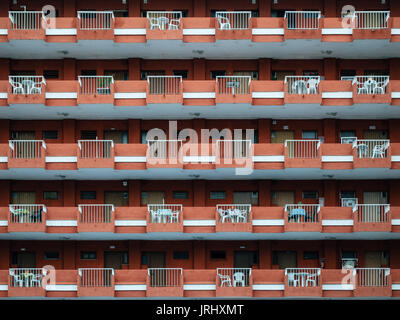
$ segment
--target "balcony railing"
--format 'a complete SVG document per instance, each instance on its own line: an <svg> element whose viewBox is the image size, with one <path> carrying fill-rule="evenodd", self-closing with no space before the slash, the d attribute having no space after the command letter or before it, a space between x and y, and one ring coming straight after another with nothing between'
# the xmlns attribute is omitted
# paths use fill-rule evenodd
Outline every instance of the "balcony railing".
<svg viewBox="0 0 400 320"><path fill-rule="evenodd" d="M358 211L358 222L367 223L386 223L390 222L389 219L390 204L356 204L356 208L354 209Z"/></svg>
<svg viewBox="0 0 400 320"><path fill-rule="evenodd" d="M284 210L287 214L289 223L319 223L320 205L318 204L286 204Z"/></svg>
<svg viewBox="0 0 400 320"><path fill-rule="evenodd" d="M287 280L288 287L317 287L321 284L320 280L321 270L320 268L285 268L285 276Z"/></svg>
<svg viewBox="0 0 400 320"><path fill-rule="evenodd" d="M9 11L9 16L11 28L13 30L38 30L42 28L42 21L47 19L46 18L43 11Z"/></svg>
<svg viewBox="0 0 400 320"><path fill-rule="evenodd" d="M112 22L114 19L114 15L113 11L77 11L77 15L79 22L79 28L82 30L108 30L112 28Z"/></svg>
<svg viewBox="0 0 400 320"><path fill-rule="evenodd" d="M183 285L183 278L182 280L183 268L148 268L148 274L150 282L150 287L179 287Z"/></svg>
<svg viewBox="0 0 400 320"><path fill-rule="evenodd" d="M10 287L16 287L33 288L42 287L42 279L46 274L45 269L41 268L13 268L9 269L10 281Z"/></svg>
<svg viewBox="0 0 400 320"><path fill-rule="evenodd" d="M217 286L222 287L249 287L252 268L217 268L216 273L217 271L218 281Z"/></svg>
<svg viewBox="0 0 400 320"><path fill-rule="evenodd" d="M246 223L250 221L251 204L221 204L216 206L216 209L219 215L220 222L223 223Z"/></svg>
<svg viewBox="0 0 400 320"><path fill-rule="evenodd" d="M390 140L384 139L379 139L375 140L371 139L356 139L353 143L352 147L357 149L357 158L388 158L388 149L390 145Z"/></svg>
<svg viewBox="0 0 400 320"><path fill-rule="evenodd" d="M352 18L354 19L354 28L357 29L375 30L376 29L388 29L388 23L390 16L390 11L355 11L355 12Z"/></svg>
<svg viewBox="0 0 400 320"><path fill-rule="evenodd" d="M179 30L181 25L182 11L147 11L146 15L149 22L149 30Z"/></svg>
<svg viewBox="0 0 400 320"><path fill-rule="evenodd" d="M321 11L285 11L284 19L287 21L287 29L292 30L306 30L319 29L319 20L321 17Z"/></svg>
<svg viewBox="0 0 400 320"><path fill-rule="evenodd" d="M113 204L78 204L79 216L79 222L82 223L88 224L111 223L113 214L115 209Z"/></svg>
<svg viewBox="0 0 400 320"><path fill-rule="evenodd" d="M46 144L45 144L44 140L9 140L9 145L11 152L11 159L38 159L42 158L42 148L46 148Z"/></svg>
<svg viewBox="0 0 400 320"><path fill-rule="evenodd" d="M285 83L287 83L287 93L290 94L300 94L304 95L317 94L319 93L319 90L320 76L285 76L284 84Z"/></svg>
<svg viewBox="0 0 400 320"><path fill-rule="evenodd" d="M147 141L148 145L148 157L154 159L158 159L177 158L183 142L182 140L149 140Z"/></svg>
<svg viewBox="0 0 400 320"><path fill-rule="evenodd" d="M78 76L78 80L80 88L80 95L111 95L111 84L115 82L113 76Z"/></svg>
<svg viewBox="0 0 400 320"><path fill-rule="evenodd" d="M113 285L114 269L110 268L79 268L78 271L79 279L79 283L80 287L112 287Z"/></svg>
<svg viewBox="0 0 400 320"><path fill-rule="evenodd" d="M47 207L42 204L15 204L9 205L10 217L10 223L21 223L38 224L42 223L44 217L43 216L47 211Z"/></svg>
<svg viewBox="0 0 400 320"><path fill-rule="evenodd" d="M218 89L218 94L225 95L241 95L250 94L250 90L251 76L217 76L216 79Z"/></svg>
<svg viewBox="0 0 400 320"><path fill-rule="evenodd" d="M180 218L182 211L182 205L180 204L148 204L149 220L150 223L178 223L180 222Z"/></svg>
<svg viewBox="0 0 400 320"><path fill-rule="evenodd" d="M219 30L240 30L249 29L250 27L251 11L239 11L231 12L223 11L225 12L219 11L214 14L215 15L218 21L218 26Z"/></svg>
<svg viewBox="0 0 400 320"><path fill-rule="evenodd" d="M389 81L389 76L355 76L352 83L353 85L356 84L357 90L357 94L363 95L368 94L384 94L388 93L388 88L387 88Z"/></svg>
<svg viewBox="0 0 400 320"><path fill-rule="evenodd" d="M228 160L245 158L249 158L251 155L251 150L252 140L217 140L217 151L220 159Z"/></svg>
<svg viewBox="0 0 400 320"><path fill-rule="evenodd" d="M9 76L9 82L11 86L13 95L14 94L32 95L35 94L42 94L42 90L43 88L46 84L45 78L42 76Z"/></svg>
<svg viewBox="0 0 400 320"><path fill-rule="evenodd" d="M114 142L111 140L78 140L79 154L80 159L111 159L112 155L112 150L114 147Z"/></svg>
<svg viewBox="0 0 400 320"><path fill-rule="evenodd" d="M388 287L390 284L389 278L390 274L390 268L355 268L353 272L356 277L357 281L357 287Z"/></svg>
<svg viewBox="0 0 400 320"><path fill-rule="evenodd" d="M285 146L287 149L287 157L290 158L318 159L319 158L320 140L306 139L300 140L285 140Z"/></svg>
<svg viewBox="0 0 400 320"><path fill-rule="evenodd" d="M149 94L154 95L180 95L182 90L182 76L147 76L147 80L149 85Z"/></svg>

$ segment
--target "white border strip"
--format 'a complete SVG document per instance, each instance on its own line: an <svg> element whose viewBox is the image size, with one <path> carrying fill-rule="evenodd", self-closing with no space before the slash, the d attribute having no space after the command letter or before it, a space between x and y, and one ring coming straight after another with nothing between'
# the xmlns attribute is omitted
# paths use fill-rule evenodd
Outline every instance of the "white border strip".
<svg viewBox="0 0 400 320"><path fill-rule="evenodd" d="M353 98L353 93L351 92L322 92L322 98L325 99L349 99Z"/></svg>
<svg viewBox="0 0 400 320"><path fill-rule="evenodd" d="M283 156L278 156L275 155L271 156L253 156L253 162L283 162L285 161L285 157Z"/></svg>
<svg viewBox="0 0 400 320"><path fill-rule="evenodd" d="M284 35L284 28L253 28L252 31L252 35Z"/></svg>
<svg viewBox="0 0 400 320"><path fill-rule="evenodd" d="M8 34L8 29L0 29L0 36L7 36Z"/></svg>
<svg viewBox="0 0 400 320"><path fill-rule="evenodd" d="M324 35L352 35L353 33L353 29L351 28L323 28L321 32L323 36Z"/></svg>
<svg viewBox="0 0 400 320"><path fill-rule="evenodd" d="M146 291L147 289L147 288L146 284L120 284L114 286L115 291Z"/></svg>
<svg viewBox="0 0 400 320"><path fill-rule="evenodd" d="M130 93L125 92L121 93L114 93L114 98L117 99L146 99L146 92L134 92Z"/></svg>
<svg viewBox="0 0 400 320"><path fill-rule="evenodd" d="M255 291L280 291L285 290L285 285L283 284L253 284L253 285L252 289Z"/></svg>
<svg viewBox="0 0 400 320"><path fill-rule="evenodd" d="M321 159L322 162L353 162L354 160L353 156L322 156Z"/></svg>
<svg viewBox="0 0 400 320"><path fill-rule="evenodd" d="M46 226L55 227L77 227L78 223L77 220L46 220Z"/></svg>
<svg viewBox="0 0 400 320"><path fill-rule="evenodd" d="M61 285L62 284L58 284L54 285L47 285L46 287L46 291L77 291L77 285L69 285L65 284Z"/></svg>
<svg viewBox="0 0 400 320"><path fill-rule="evenodd" d="M142 226L147 226L147 221L145 220L115 220L114 223L115 226L122 227L128 227L135 226L133 227Z"/></svg>
<svg viewBox="0 0 400 320"><path fill-rule="evenodd" d="M4 227L8 226L8 221L6 220L0 220L0 227Z"/></svg>
<svg viewBox="0 0 400 320"><path fill-rule="evenodd" d="M216 290L216 285L214 284L184 284L183 289L186 291L203 291L212 290Z"/></svg>
<svg viewBox="0 0 400 320"><path fill-rule="evenodd" d="M76 36L77 34L77 29L75 28L46 28L46 32L45 30L46 36Z"/></svg>
<svg viewBox="0 0 400 320"><path fill-rule="evenodd" d="M71 156L46 156L45 161L47 163L76 163L77 161L77 157Z"/></svg>
<svg viewBox="0 0 400 320"><path fill-rule="evenodd" d="M114 162L125 163L146 163L147 161L146 157L134 156L115 156L114 158Z"/></svg>
<svg viewBox="0 0 400 320"><path fill-rule="evenodd" d="M280 91L276 92L253 92L252 94L252 98L262 98L266 99L279 98L284 98L284 92L279 92Z"/></svg>
<svg viewBox="0 0 400 320"><path fill-rule="evenodd" d="M284 226L285 222L284 219L253 219L252 221L252 225L255 226Z"/></svg>
<svg viewBox="0 0 400 320"><path fill-rule="evenodd" d="M354 285L352 284L322 284L322 290L327 291L333 291L331 290L339 291L343 291L354 290Z"/></svg>
<svg viewBox="0 0 400 320"><path fill-rule="evenodd" d="M77 93L75 92L46 92L45 97L47 99L77 99Z"/></svg>
<svg viewBox="0 0 400 320"><path fill-rule="evenodd" d="M350 219L341 219L343 220L337 219L338 220L331 219L333 220L322 220L322 226L352 226L354 225L354 221Z"/></svg>
<svg viewBox="0 0 400 320"><path fill-rule="evenodd" d="M124 29L120 28L116 28L115 30L114 28L114 35L119 36L131 36L142 35L146 35L146 29L144 28L130 28Z"/></svg>
<svg viewBox="0 0 400 320"><path fill-rule="evenodd" d="M189 227L200 226L202 227L207 226L216 226L216 220L184 220L183 222L183 226Z"/></svg>
<svg viewBox="0 0 400 320"><path fill-rule="evenodd" d="M8 93L6 92L0 92L0 99L8 99Z"/></svg>
<svg viewBox="0 0 400 320"><path fill-rule="evenodd" d="M195 36L199 35L208 36L212 35L211 36L215 35L215 29L213 28L205 28L203 29L200 28L196 29L183 29L183 36Z"/></svg>
<svg viewBox="0 0 400 320"><path fill-rule="evenodd" d="M186 99L215 99L216 95L215 92L184 92L183 94L183 98Z"/></svg>

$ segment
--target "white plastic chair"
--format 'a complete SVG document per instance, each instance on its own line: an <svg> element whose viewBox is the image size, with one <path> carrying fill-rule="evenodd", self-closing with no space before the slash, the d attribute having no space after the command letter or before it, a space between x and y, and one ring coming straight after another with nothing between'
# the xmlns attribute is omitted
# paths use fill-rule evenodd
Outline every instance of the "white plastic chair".
<svg viewBox="0 0 400 320"><path fill-rule="evenodd" d="M176 19L171 19L169 22L168 26L168 30L179 30L180 22L180 20Z"/></svg>
<svg viewBox="0 0 400 320"><path fill-rule="evenodd" d="M22 85L22 83L14 81L11 80L10 83L13 89L13 94L19 94L17 93L23 94L25 93L24 89Z"/></svg>
<svg viewBox="0 0 400 320"><path fill-rule="evenodd" d="M306 280L305 284L306 286L307 288L309 283L311 283L314 288L317 284L317 274L308 274Z"/></svg>
<svg viewBox="0 0 400 320"><path fill-rule="evenodd" d="M369 79L364 82L362 87L360 88L358 88L358 94L364 93L367 94L372 94L378 85L378 84L375 80L371 79Z"/></svg>
<svg viewBox="0 0 400 320"><path fill-rule="evenodd" d="M385 89L388 84L389 80L390 79L387 79L383 82L378 82L375 88L374 88L372 93L375 94L383 94L385 93Z"/></svg>
<svg viewBox="0 0 400 320"><path fill-rule="evenodd" d="M41 285L42 279L41 275L33 275L30 280L30 287L40 287ZM34 284L37 284L37 286L34 286Z"/></svg>
<svg viewBox="0 0 400 320"><path fill-rule="evenodd" d="M229 19L220 15L217 15L217 17L220 27L220 29L225 30L230 30L231 28L230 22Z"/></svg>
<svg viewBox="0 0 400 320"><path fill-rule="evenodd" d="M10 271L10 275L13 277L13 281L14 285L17 285L19 287L23 287L24 285L24 280L22 276L23 275L16 275L14 271L12 271L14 270Z"/></svg>
<svg viewBox="0 0 400 320"><path fill-rule="evenodd" d="M150 31L151 30L157 29L155 28L161 29L161 27L159 23L159 20L156 18L149 18L150 27Z"/></svg>
<svg viewBox="0 0 400 320"><path fill-rule="evenodd" d="M318 80L316 79L309 79L307 82L307 94L317 94L318 92L317 85L318 87Z"/></svg>
<svg viewBox="0 0 400 320"><path fill-rule="evenodd" d="M154 223L160 223L161 221L161 215L157 212L153 210L150 210L150 212L153 224Z"/></svg>
<svg viewBox="0 0 400 320"><path fill-rule="evenodd" d="M41 94L42 92L42 83L33 83L31 87L30 86L29 94L35 94L33 93Z"/></svg>
<svg viewBox="0 0 400 320"><path fill-rule="evenodd" d="M287 275L288 279L288 283L290 286L290 283L293 283L293 286L296 287L298 286L299 282L299 280L295 278L295 273L288 273Z"/></svg>
<svg viewBox="0 0 400 320"><path fill-rule="evenodd" d="M306 81L302 80L296 80L292 85L292 94L303 94L307 92L307 85Z"/></svg>
<svg viewBox="0 0 400 320"><path fill-rule="evenodd" d="M386 149L387 151L388 145L388 144L384 143L386 144L378 144L374 146L373 151L372 158L384 158L385 154Z"/></svg>
<svg viewBox="0 0 400 320"><path fill-rule="evenodd" d="M239 211L236 217L238 223L240 221L244 222L247 222L247 211L245 210L239 210Z"/></svg>
<svg viewBox="0 0 400 320"><path fill-rule="evenodd" d="M224 275L218 274L218 276L220 280L220 287L223 287L225 283L227 287L232 287L231 279L229 275Z"/></svg>
<svg viewBox="0 0 400 320"><path fill-rule="evenodd" d="M233 286L236 287L240 284L240 286L244 287L245 285L245 276L243 272L235 272L233 275Z"/></svg>
<svg viewBox="0 0 400 320"><path fill-rule="evenodd" d="M220 221L223 223L225 223L228 218L229 220L230 216L227 212L222 211L224 210L220 208L221 209L218 209L219 214L220 218Z"/></svg>
<svg viewBox="0 0 400 320"><path fill-rule="evenodd" d="M179 211L173 211L170 216L170 222L172 223L174 222L178 223L179 221Z"/></svg>

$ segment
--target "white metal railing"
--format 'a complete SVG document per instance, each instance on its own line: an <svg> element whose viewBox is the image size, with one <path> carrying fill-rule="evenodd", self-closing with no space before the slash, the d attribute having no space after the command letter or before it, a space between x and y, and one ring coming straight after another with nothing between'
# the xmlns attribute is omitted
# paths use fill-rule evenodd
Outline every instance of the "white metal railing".
<svg viewBox="0 0 400 320"><path fill-rule="evenodd" d="M388 93L388 90L389 76L380 76L373 75L369 76L354 76L352 84L357 86L357 94L384 94Z"/></svg>
<svg viewBox="0 0 400 320"><path fill-rule="evenodd" d="M78 268L78 274L80 279L79 282L80 287L113 287L114 268Z"/></svg>
<svg viewBox="0 0 400 320"><path fill-rule="evenodd" d="M150 287L179 287L183 285L182 276L183 271L182 268L148 268L148 274L150 282Z"/></svg>
<svg viewBox="0 0 400 320"><path fill-rule="evenodd" d="M217 150L219 158L227 160L232 159L248 158L251 156L251 152L252 140L217 140L216 142L217 146Z"/></svg>
<svg viewBox="0 0 400 320"><path fill-rule="evenodd" d="M222 223L230 222L237 223L246 223L250 221L251 204L220 204L216 206L216 207L219 217L219 221Z"/></svg>
<svg viewBox="0 0 400 320"><path fill-rule="evenodd" d="M38 287L42 287L42 279L46 274L46 270L43 268L9 268L10 282L10 287L20 287L29 288Z"/></svg>
<svg viewBox="0 0 400 320"><path fill-rule="evenodd" d="M218 94L227 95L239 95L250 94L250 90L251 76L217 76L216 81L218 89Z"/></svg>
<svg viewBox="0 0 400 320"><path fill-rule="evenodd" d="M285 268L285 276L287 279L287 283L289 287L317 287L321 285L320 278L321 272L321 268Z"/></svg>
<svg viewBox="0 0 400 320"><path fill-rule="evenodd" d="M79 218L79 223L111 223L113 214L115 209L113 204L78 204Z"/></svg>
<svg viewBox="0 0 400 320"><path fill-rule="evenodd" d="M17 76L9 76L9 82L11 86L13 95L14 94L21 94L25 95L38 94L42 94L42 90L43 88L46 84L45 78L42 76L19 76L15 75Z"/></svg>
<svg viewBox="0 0 400 320"><path fill-rule="evenodd" d="M287 29L294 30L302 30L315 29L319 29L319 21L321 17L321 11L285 11L284 19L287 21Z"/></svg>
<svg viewBox="0 0 400 320"><path fill-rule="evenodd" d="M182 11L147 11L146 15L149 22L149 29L152 30L158 29L159 30L179 30L181 26Z"/></svg>
<svg viewBox="0 0 400 320"><path fill-rule="evenodd" d="M114 147L114 142L111 140L78 140L79 154L80 159L110 159L112 156L112 150Z"/></svg>
<svg viewBox="0 0 400 320"><path fill-rule="evenodd" d="M150 223L178 223L180 222L180 218L182 211L183 206L180 204L148 204L149 220Z"/></svg>
<svg viewBox="0 0 400 320"><path fill-rule="evenodd" d="M42 148L46 149L46 145L44 140L9 140L9 145L11 152L11 159L38 159L42 157Z"/></svg>
<svg viewBox="0 0 400 320"><path fill-rule="evenodd" d="M390 284L389 278L390 274L390 268L355 268L353 271L353 275L356 276L357 282L357 287L388 287Z"/></svg>
<svg viewBox="0 0 400 320"><path fill-rule="evenodd" d="M287 214L289 223L318 223L320 219L319 215L320 213L320 204L285 204L284 210Z"/></svg>
<svg viewBox="0 0 400 320"><path fill-rule="evenodd" d="M216 272L218 277L218 287L250 287L250 281L252 269L250 268L217 268Z"/></svg>
<svg viewBox="0 0 400 320"><path fill-rule="evenodd" d="M304 139L300 140L285 140L285 146L287 149L287 158L297 158L314 159L319 158L319 153L320 145L321 141L316 139Z"/></svg>
<svg viewBox="0 0 400 320"><path fill-rule="evenodd" d="M182 76L147 76L147 81L149 85L149 94L156 95L180 95L182 91Z"/></svg>
<svg viewBox="0 0 400 320"><path fill-rule="evenodd" d="M79 22L79 28L82 30L107 30L112 28L112 23L114 19L114 15L113 11L77 11L77 15Z"/></svg>
<svg viewBox="0 0 400 320"><path fill-rule="evenodd" d="M10 218L10 223L23 223L38 224L42 223L44 214L47 213L47 207L42 204L9 204Z"/></svg>
<svg viewBox="0 0 400 320"><path fill-rule="evenodd" d="M320 76L285 76L284 83L287 83L287 93L290 94L304 94L302 95L318 94L319 90Z"/></svg>
<svg viewBox="0 0 400 320"><path fill-rule="evenodd" d="M9 11L9 17L11 24L11 30L38 30L42 28L42 21L47 19L43 11Z"/></svg>
<svg viewBox="0 0 400 320"><path fill-rule="evenodd" d="M350 17L353 21L353 25L355 29L365 29L369 30L380 29L386 29L389 27L388 23L390 16L390 11L356 11Z"/></svg>
<svg viewBox="0 0 400 320"><path fill-rule="evenodd" d="M388 223L389 221L390 204L356 204L355 209L358 213L358 222L367 223Z"/></svg>
<svg viewBox="0 0 400 320"><path fill-rule="evenodd" d="M80 87L80 95L111 95L111 86L114 82L113 76L78 76L78 80Z"/></svg>
<svg viewBox="0 0 400 320"><path fill-rule="evenodd" d="M357 149L357 158L388 158L388 151L390 144L390 140L386 139L357 139L353 141L353 145L352 147Z"/></svg>
<svg viewBox="0 0 400 320"><path fill-rule="evenodd" d="M177 158L179 154L180 149L181 151L183 141L181 140L149 140L147 141L148 147L148 157L158 159Z"/></svg>
<svg viewBox="0 0 400 320"><path fill-rule="evenodd" d="M341 137L341 144L353 144L356 139L357 141L357 137Z"/></svg>
<svg viewBox="0 0 400 320"><path fill-rule="evenodd" d="M215 17L217 18L220 31L221 30L239 30L250 29L251 11L229 11L231 12L226 11L222 12L223 11L219 11L215 13Z"/></svg>

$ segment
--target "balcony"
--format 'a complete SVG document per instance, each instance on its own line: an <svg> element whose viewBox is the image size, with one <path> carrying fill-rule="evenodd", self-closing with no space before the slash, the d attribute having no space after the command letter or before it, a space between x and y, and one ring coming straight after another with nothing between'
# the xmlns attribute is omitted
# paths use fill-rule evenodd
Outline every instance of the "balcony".
<svg viewBox="0 0 400 320"><path fill-rule="evenodd" d="M285 271L285 297L296 297L300 296L305 297L321 297L322 293L321 268L286 268Z"/></svg>
<svg viewBox="0 0 400 320"><path fill-rule="evenodd" d="M218 103L251 103L251 92L250 88L251 82L251 76L216 76L216 83L217 87L215 102Z"/></svg>
<svg viewBox="0 0 400 320"><path fill-rule="evenodd" d="M147 26L146 39L149 40L175 40L182 39L182 11L147 11L146 15L148 22Z"/></svg>
<svg viewBox="0 0 400 320"><path fill-rule="evenodd" d="M182 152L183 140L156 140L148 139L147 142L148 146L146 154L146 162L148 168L183 168L183 163Z"/></svg>
<svg viewBox="0 0 400 320"><path fill-rule="evenodd" d="M108 40L114 39L114 27L115 19L113 11L78 11L77 14L78 23L77 33L77 37L82 39L89 40Z"/></svg>
<svg viewBox="0 0 400 320"><path fill-rule="evenodd" d="M253 162L254 146L251 140L240 140L242 139L232 140L225 139L223 140L217 140L216 143L216 155L215 153L216 168L236 168L236 174L245 174L253 168Z"/></svg>
<svg viewBox="0 0 400 320"><path fill-rule="evenodd" d="M321 37L320 21L321 15L321 11L286 11L284 16L285 24L285 39L292 39L307 38L312 39Z"/></svg>
<svg viewBox="0 0 400 320"><path fill-rule="evenodd" d="M249 204L222 204L216 206L216 232L252 232L252 217L251 213L252 211L252 206Z"/></svg>
<svg viewBox="0 0 400 320"><path fill-rule="evenodd" d="M9 104L45 104L45 90L46 82L43 76L9 76L10 89L12 89L7 92L10 94L8 101Z"/></svg>
<svg viewBox="0 0 400 320"><path fill-rule="evenodd" d="M216 297L252 297L252 288L253 284L252 273L252 268L217 268L216 273Z"/></svg>
<svg viewBox="0 0 400 320"><path fill-rule="evenodd" d="M322 221L320 217L320 212L321 208L319 204L286 204L284 208L285 218L285 232L322 232Z"/></svg>
<svg viewBox="0 0 400 320"><path fill-rule="evenodd" d="M390 268L355 268L353 271L353 280L355 285L354 294L355 297L380 296L384 296L388 297L392 296L392 282Z"/></svg>
<svg viewBox="0 0 400 320"><path fill-rule="evenodd" d="M79 90L79 94L77 99L77 103L80 104L107 103L113 103L114 99L114 80L112 76L78 76Z"/></svg>
<svg viewBox="0 0 400 320"><path fill-rule="evenodd" d="M251 38L251 11L216 11L215 15L217 22L215 33L216 40L241 39L247 39Z"/></svg>
<svg viewBox="0 0 400 320"><path fill-rule="evenodd" d="M147 220L147 232L183 232L183 217L182 219L183 206L180 204L148 204L147 207L148 211Z"/></svg>
<svg viewBox="0 0 400 320"><path fill-rule="evenodd" d="M77 297L114 297L115 285L114 273L114 269L110 268L78 268L78 276Z"/></svg>
<svg viewBox="0 0 400 320"><path fill-rule="evenodd" d="M151 104L174 103L178 103L182 104L183 100L183 93L182 76L148 76L147 79L148 84L148 88L146 93L148 97L147 102Z"/></svg>
<svg viewBox="0 0 400 320"><path fill-rule="evenodd" d="M8 293L8 297L42 297L46 296L46 290L42 284L42 279L46 276L47 272L44 268L13 268L9 270Z"/></svg>
<svg viewBox="0 0 400 320"><path fill-rule="evenodd" d="M78 207L79 216L77 228L77 232L115 232L115 210L114 205L110 204L79 204Z"/></svg>
<svg viewBox="0 0 400 320"><path fill-rule="evenodd" d="M285 140L285 167L296 168L306 168L314 167L321 168L321 141L316 139L304 139L300 140Z"/></svg>
<svg viewBox="0 0 400 320"><path fill-rule="evenodd" d="M114 142L111 140L78 140L78 155L77 164L78 168L114 168Z"/></svg>
<svg viewBox="0 0 400 320"><path fill-rule="evenodd" d="M390 232L392 228L391 218L390 211L390 204L357 204L353 207L354 219L354 232Z"/></svg>
<svg viewBox="0 0 400 320"><path fill-rule="evenodd" d="M40 204L14 204L9 206L9 211L8 232L46 232L46 222L47 206Z"/></svg>
<svg viewBox="0 0 400 320"><path fill-rule="evenodd" d="M370 166L374 163L379 164L379 166L390 168L391 166L390 161L391 157L390 140L386 139L380 139L376 140L372 139L360 139L354 138L352 145L354 161L354 167L364 168Z"/></svg>
<svg viewBox="0 0 400 320"><path fill-rule="evenodd" d="M44 140L9 140L8 163L8 168L45 168L45 159L46 145Z"/></svg>
<svg viewBox="0 0 400 320"><path fill-rule="evenodd" d="M149 297L183 297L184 288L183 283L183 268L147 268L148 272L146 282L146 288L147 286L146 295Z"/></svg>
<svg viewBox="0 0 400 320"><path fill-rule="evenodd" d="M285 96L284 98L285 104L296 103L313 103L322 104L322 95L319 90L320 78L319 76L286 76L284 81L285 85Z"/></svg>
<svg viewBox="0 0 400 320"><path fill-rule="evenodd" d="M353 87L354 98L354 103L390 103L391 99L389 92L389 76L355 76L352 83Z"/></svg>

